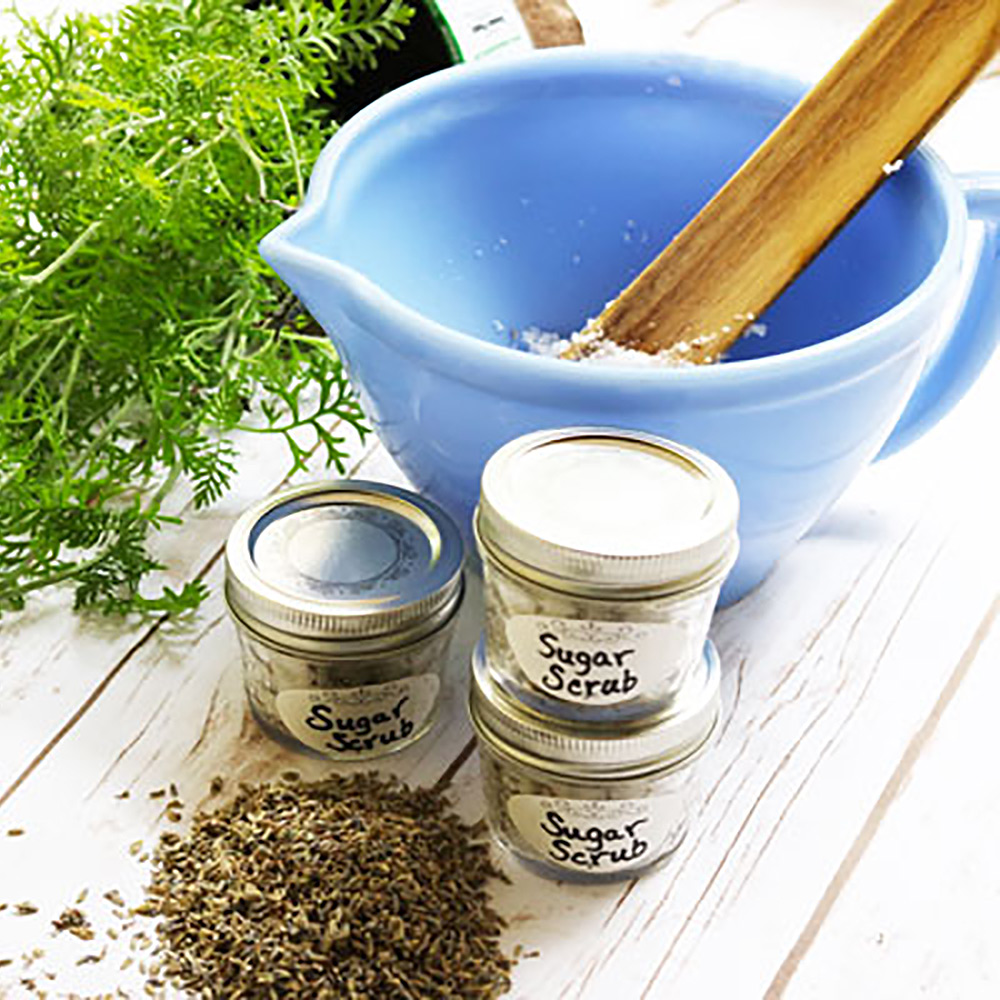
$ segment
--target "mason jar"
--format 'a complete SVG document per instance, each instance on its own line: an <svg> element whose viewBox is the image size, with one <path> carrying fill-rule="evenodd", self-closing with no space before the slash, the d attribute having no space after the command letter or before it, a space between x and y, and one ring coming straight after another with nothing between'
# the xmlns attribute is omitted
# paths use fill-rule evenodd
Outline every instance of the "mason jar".
<svg viewBox="0 0 1000 1000"><path fill-rule="evenodd" d="M483 564L487 662L497 684L540 711L613 723L662 711L700 668L702 652L722 584L737 556L738 495L732 480L718 463L694 450L652 435L619 429L582 427L534 432L510 442L492 456L484 469L474 529Z"/></svg>
<svg viewBox="0 0 1000 1000"><path fill-rule="evenodd" d="M477 738L487 821L500 844L541 875L572 881L603 882L637 877L665 862L683 842L700 804L698 762L709 745L720 715L719 662L712 643L706 643L699 664L666 712L614 728L547 716L512 698L495 682L482 641L474 652L470 712Z"/></svg>
<svg viewBox="0 0 1000 1000"><path fill-rule="evenodd" d="M336 480L295 487L263 500L242 514L232 529L226 545L226 598L241 645L245 688L252 713L266 733L294 749L338 760L364 760L404 748L428 731L436 718L442 677L463 592L463 549L457 526L437 505L407 490L362 480Z"/></svg>

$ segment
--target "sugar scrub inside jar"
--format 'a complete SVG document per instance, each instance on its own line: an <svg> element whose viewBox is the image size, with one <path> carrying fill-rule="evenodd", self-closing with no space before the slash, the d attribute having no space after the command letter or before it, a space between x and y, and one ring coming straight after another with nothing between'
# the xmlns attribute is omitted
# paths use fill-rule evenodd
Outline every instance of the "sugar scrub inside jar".
<svg viewBox="0 0 1000 1000"><path fill-rule="evenodd" d="M357 480L320 482L271 496L243 514L233 528L226 547L226 598L238 632L243 658L245 688L253 714L266 733L297 750L340 760L361 760L403 748L427 732L436 717L441 680L463 592L461 537L454 522L435 504L411 492L382 484Z"/></svg>
<svg viewBox="0 0 1000 1000"><path fill-rule="evenodd" d="M495 682L482 641L474 654L470 713L476 731L488 823L501 844L542 875L577 881L613 881L640 875L668 859L683 842L700 801L697 763L708 746L720 713L718 657L709 641L697 666L667 711L615 727L543 715L510 696Z"/></svg>
<svg viewBox="0 0 1000 1000"><path fill-rule="evenodd" d="M722 583L736 558L738 501L735 485L720 465L698 452L652 435L610 428L569 428L531 433L503 446L485 465L475 523L477 544L484 561L487 666L500 686L540 711L604 721L637 717L663 709L700 667L703 647Z"/></svg>

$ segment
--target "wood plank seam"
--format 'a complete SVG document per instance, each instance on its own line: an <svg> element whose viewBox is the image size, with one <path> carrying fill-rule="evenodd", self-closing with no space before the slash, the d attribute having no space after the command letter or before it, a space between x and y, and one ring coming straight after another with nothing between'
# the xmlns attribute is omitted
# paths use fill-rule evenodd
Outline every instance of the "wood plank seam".
<svg viewBox="0 0 1000 1000"><path fill-rule="evenodd" d="M96 686L87 697L14 780L10 786L0 794L0 810L43 761L76 725L96 702L113 681L124 668L154 636L169 616L164 614L133 644Z"/></svg>
<svg viewBox="0 0 1000 1000"><path fill-rule="evenodd" d="M646 1000L694 916L710 892L766 794L816 725L823 720L836 699L832 697L813 718L786 752L751 805L732 840L696 902L684 919L642 993L640 1000ZM896 546L875 580L856 615L844 644L846 649L869 610L875 597L900 555L916 532L920 522L916 520L910 527ZM943 542L933 555L907 603L908 608L943 546ZM639 932L644 934L657 918L661 908L669 896L669 892L654 909ZM866 562L864 570L854 579L860 581L874 562L874 558ZM841 690L846 682L846 672L842 671L836 690ZM862 691L867 690L876 671L873 671ZM836 608L841 609L847 604L839 601ZM799 656L795 663L802 663L804 658ZM746 774L740 787L750 778ZM899 627L897 622L891 634ZM884 645L878 660L886 649Z"/></svg>
<svg viewBox="0 0 1000 1000"><path fill-rule="evenodd" d="M796 749L826 713L825 708L799 736L795 743L787 752L753 802L719 864L685 919L651 978L642 996L644 1000L694 915L712 888L760 803L774 781L794 754ZM683 864L675 865L674 876L661 898L638 932L643 935L658 917L662 907L670 897L670 891L680 874ZM742 759L744 750L749 746L749 737L745 737L742 746L713 784L705 799L706 806L716 794L737 761ZM616 950L614 945L604 953L604 958L593 960L582 981L578 985L577 996L583 996L582 990L591 977L606 965L608 958ZM912 533L912 528L899 544L880 574L873 591L878 589L879 584ZM622 945L638 918L637 912L619 936L618 943ZM837 602L832 616L828 617L825 624L832 622L847 603L846 599ZM875 556L867 561L861 571L855 578L855 584L862 579L875 560ZM741 781L736 792L743 789L752 776L748 772ZM795 668L802 664L808 655L804 653L793 660ZM726 813L712 830L706 832L706 836L713 837ZM793 669L785 672L781 684L794 673ZM811 637L808 648L813 649L817 638ZM859 614L863 615L868 605L867 601ZM853 586L848 594L855 593Z"/></svg>
<svg viewBox="0 0 1000 1000"><path fill-rule="evenodd" d="M476 742L474 738L468 741L459 752L451 763L447 766L433 786L433 790L437 792L444 791L453 780L458 772L470 758L476 747Z"/></svg>
<svg viewBox="0 0 1000 1000"><path fill-rule="evenodd" d="M650 991L655 987L656 983L681 940L726 867L730 857L739 845L745 831L755 816L758 808L777 779L783 772L801 745L825 716L827 709L814 716L785 753L756 796L711 876L706 883L694 904L689 910L640 996L640 1000L644 1000L653 995ZM662 906L667 902L664 898L654 909L639 932L645 934L658 917Z"/></svg>
<svg viewBox="0 0 1000 1000"><path fill-rule="evenodd" d="M220 685L218 682L213 689L198 736L185 755L185 762L196 756L199 750L204 744L210 732L218 703L220 692Z"/></svg>
<svg viewBox="0 0 1000 1000"><path fill-rule="evenodd" d="M765 853L797 799L807 786L813 775L834 745L838 741L860 705L864 703L872 684L879 672L878 668L897 634L902 623L943 550L945 542L941 542L918 579L907 601L873 661L873 668L854 700L841 723L827 741L780 813L755 858L737 888L737 894L745 888L756 869L759 861ZM843 681L837 685L838 696L845 686Z"/></svg>
<svg viewBox="0 0 1000 1000"><path fill-rule="evenodd" d="M745 669L748 662L748 657L744 656L740 659L737 671L736 689L733 700L723 727L719 735L720 743L730 728L740 702L744 678ZM743 745L731 758L705 795L703 803L706 810L748 745L749 739L745 735ZM715 833L719 827L717 822L710 835Z"/></svg>
<svg viewBox="0 0 1000 1000"><path fill-rule="evenodd" d="M120 762L124 760L135 746L143 737L170 701L169 693L160 702L135 735L122 749L90 790L84 797L84 801L89 801L100 789L108 779Z"/></svg>
<svg viewBox="0 0 1000 1000"><path fill-rule="evenodd" d="M569 990L576 989L576 997L582 997L587 984L594 975L602 970L613 956L618 946L624 944L629 937L632 929L641 915L641 911L637 909L632 915L629 921L619 934L616 944L605 950L602 957L592 961L582 980L569 984L560 996L560 1000L569 997ZM670 898L672 890L683 871L684 862L679 859L674 865L671 880L665 887L660 900L654 908L653 912L640 929L640 935L645 932L658 915L663 904ZM734 761L741 759L743 750L748 746L750 740L744 739L743 747L733 755L733 759L716 780L705 797L700 813L704 813L709 803L724 782L725 777L730 773ZM639 881L634 879L627 887L604 922L603 927L607 927L626 899ZM742 685L742 673L747 661L745 656L740 661L737 677L737 695ZM727 728L732 719L738 699L736 696L726 723ZM743 827L742 825L729 849L733 848L738 840ZM717 832L718 824L712 831L706 831L705 836L710 838ZM746 776L737 788L742 789L748 779ZM707 894L715 875L704 890ZM696 909L700 904L703 895L692 909ZM753 813L760 796L749 812ZM779 772L784 763L784 759L778 768ZM749 813L746 822L751 817ZM804 733L800 739L805 737ZM679 939L681 931L677 936Z"/></svg>
<svg viewBox="0 0 1000 1000"><path fill-rule="evenodd" d="M780 1000L831 911L873 839L882 821L899 794L924 750L934 735L941 720L969 672L979 652L1000 616L1000 594L997 594L924 721L912 738L862 827L798 938L779 967L765 995L765 1000Z"/></svg>
<svg viewBox="0 0 1000 1000"><path fill-rule="evenodd" d="M649 981L642 996L643 1000L648 996L690 923L694 913L701 905L719 876L766 793L788 764L813 728L824 719L846 685L848 674L846 670L841 670L835 694L813 718L783 757L756 798L740 826L733 840L691 912L684 921ZM877 667L897 630L902 619L944 546L943 542L935 551L913 589L900 615L874 661L874 667L842 724L823 748L780 815L750 867L750 871L737 888L737 893L745 887L747 880L770 843L792 804L798 797L812 775L864 697L877 673ZM918 525L916 522L907 532L882 569L855 618L843 647L848 648L861 623L867 615L875 598L900 554L914 535ZM723 889L706 921L711 921L728 894L729 889ZM658 915L658 906L642 929L644 933Z"/></svg>
<svg viewBox="0 0 1000 1000"><path fill-rule="evenodd" d="M805 671L799 674L797 686L791 692L790 696L780 700L776 699L770 709L759 722L757 726L758 733L762 733L787 710L788 705L796 702L800 697L804 695L810 684L811 679ZM817 666L825 661L826 657L820 653L816 661Z"/></svg>
<svg viewBox="0 0 1000 1000"><path fill-rule="evenodd" d="M618 912L629 896L638 884L639 879L632 879L626 886L623 892L614 905L612 910L602 924L602 929L608 926L610 922Z"/></svg>
<svg viewBox="0 0 1000 1000"><path fill-rule="evenodd" d="M733 697L718 737L720 742L728 732L740 703L743 687L745 671L749 657L743 654L739 660L736 669L736 678Z"/></svg>
<svg viewBox="0 0 1000 1000"><path fill-rule="evenodd" d="M844 645L846 649L856 632L858 623L868 612L874 595L879 589L884 579L915 532L919 521L915 521L892 552L861 608L857 613ZM856 588L877 560L877 554L865 562L861 570L854 578L845 598L836 602L831 613L824 618L822 629L831 626L847 605L850 598L856 596ZM705 800L706 806L710 803L725 780L740 761L749 744L749 736L745 736L743 744L733 756L707 794ZM792 661L792 666L784 671L780 680L771 690L772 697L803 664L814 647L821 632L816 632L810 639L805 650ZM728 814L725 809L707 835L714 836ZM735 791L741 791L751 776L746 773ZM757 728L762 729L770 716ZM822 663L822 655L816 664Z"/></svg>
<svg viewBox="0 0 1000 1000"><path fill-rule="evenodd" d="M718 16L733 8L741 6L746 0L724 0L724 1L704 14L692 25L685 30L684 33L688 39L693 39L713 20Z"/></svg>
<svg viewBox="0 0 1000 1000"><path fill-rule="evenodd" d="M792 661L771 688L770 696L775 697L780 693L781 689L797 671L822 638L826 630L837 618L854 595L855 589L877 559L879 553L875 553L862 566L840 598L833 603L825 617L813 631L801 654ZM908 534L901 545L905 545Z"/></svg>
<svg viewBox="0 0 1000 1000"><path fill-rule="evenodd" d="M118 754L112 764L108 766L85 797L85 801L91 799L102 787L117 767L128 755L179 691L173 690L167 694L154 711L147 719L139 731ZM199 642L226 620L226 614L220 614L205 622L190 641ZM204 739L210 715L207 714L194 746ZM218 685L214 690L209 702L209 713L217 703ZM156 755L147 762L147 767L156 761ZM192 756L193 748L185 756L185 760ZM190 681L190 677L181 685L182 689ZM130 790L134 785L128 785Z"/></svg>

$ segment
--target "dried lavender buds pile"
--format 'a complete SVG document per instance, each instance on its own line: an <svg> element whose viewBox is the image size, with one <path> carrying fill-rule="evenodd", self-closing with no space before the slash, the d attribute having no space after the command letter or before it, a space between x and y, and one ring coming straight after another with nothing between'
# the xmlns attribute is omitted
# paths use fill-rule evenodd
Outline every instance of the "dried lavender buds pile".
<svg viewBox="0 0 1000 1000"><path fill-rule="evenodd" d="M306 784L293 770L281 775L281 783L241 787L230 804L193 814L189 833L166 829L148 854L140 840L128 847L128 856L153 871L142 902L131 906L119 890L83 891L49 923L51 938L75 937L90 947L74 964L106 968L115 993L74 992L50 967L53 957L46 948L31 947L20 956L19 996L128 1000L129 996L266 999L302 996L330 1000L468 1000L497 997L509 990L511 965L498 946L504 922L489 905L488 884L502 875L491 862L484 824L468 827L451 813L442 794L368 772ZM0 904L4 918L38 920L39 907L27 901ZM182 809L177 788L171 784L164 814ZM9 976L16 958L0 953L0 978ZM208 790L212 798L223 792L224 779L215 777ZM97 903L93 918L81 908L90 895ZM150 799L167 800L166 788L148 792ZM106 977L99 972L90 989Z"/></svg>
<svg viewBox="0 0 1000 1000"><path fill-rule="evenodd" d="M243 787L233 801L216 812L195 814L189 833L163 837L155 853L147 903L157 915L163 975L174 985L203 998L311 997L333 1000L419 1000L497 997L508 990L510 963L498 946L503 920L490 908L488 882L500 876L478 831L449 813L443 796L366 773L308 783Z"/></svg>

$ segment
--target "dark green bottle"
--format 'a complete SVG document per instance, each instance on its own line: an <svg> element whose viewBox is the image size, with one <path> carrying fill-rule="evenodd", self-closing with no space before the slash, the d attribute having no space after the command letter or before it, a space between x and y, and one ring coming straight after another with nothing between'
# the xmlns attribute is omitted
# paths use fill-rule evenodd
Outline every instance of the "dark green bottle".
<svg viewBox="0 0 1000 1000"><path fill-rule="evenodd" d="M358 74L353 85L344 87L336 102L336 116L342 122L382 95L410 81L461 62L471 62L496 56L525 53L537 46L583 42L579 24L564 0L521 0L520 4L514 0L406 0L415 12L398 50L381 49L377 54L377 68Z"/></svg>

